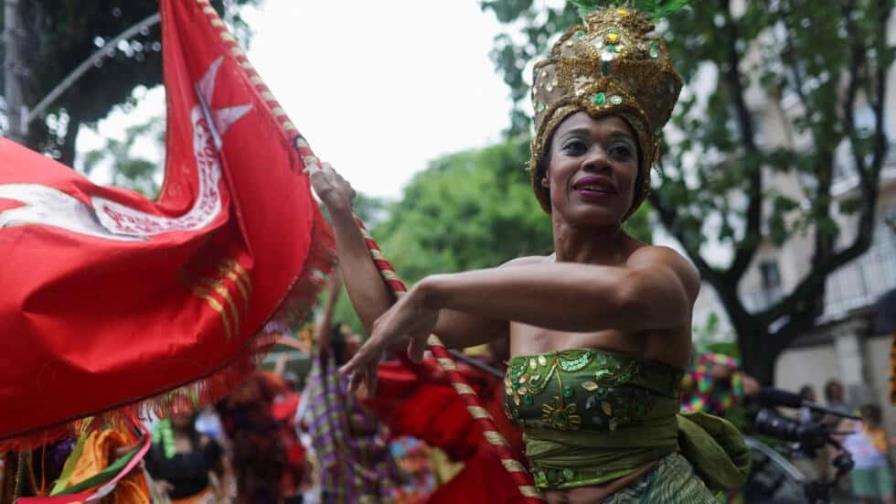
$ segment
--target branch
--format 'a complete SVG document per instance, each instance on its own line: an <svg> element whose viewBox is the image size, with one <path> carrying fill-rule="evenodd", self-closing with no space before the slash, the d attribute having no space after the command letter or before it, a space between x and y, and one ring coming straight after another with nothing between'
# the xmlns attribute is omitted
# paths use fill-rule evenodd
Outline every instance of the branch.
<svg viewBox="0 0 896 504"><path fill-rule="evenodd" d="M699 249L694 249L687 241L682 233L681 227L677 225L677 218L676 211L664 202L657 192L651 191L649 194L649 201L658 214L662 223L667 230L674 235L685 250L686 253L694 263L700 273L702 278L709 282L714 286L721 284L722 278L722 274L707 263L705 261L700 254Z"/></svg>
<svg viewBox="0 0 896 504"><path fill-rule="evenodd" d="M722 67L722 74L731 91L731 95L744 145L749 158L756 159L759 152L754 141L754 127L745 99L745 91L742 85L739 72L740 58L736 46L739 35L738 27L731 15L728 0L718 0L725 19L725 26L721 31L729 34L727 41L727 67ZM744 238L738 245L732 263L723 274L725 281L736 284L749 266L758 248L762 211L762 197L761 193L762 179L760 166L753 166L749 175L749 188L747 192L749 199L748 207L746 212L747 222Z"/></svg>
<svg viewBox="0 0 896 504"><path fill-rule="evenodd" d="M789 8L782 7L781 12L781 17L785 27L785 36L784 38L785 50L782 56L787 63L791 70L793 77L797 95L806 112L807 116L810 109L809 103L804 91L803 80L802 75L796 63L796 48L793 42L792 31L795 28L791 21L791 12Z"/></svg>
<svg viewBox="0 0 896 504"><path fill-rule="evenodd" d="M838 253L821 258L816 262L813 256L813 268L794 289L791 293L774 305L755 315L768 325L784 315L799 313L801 304L818 297L823 291L827 276L849 262L857 258L867 251L872 243L878 186L876 181L862 199L862 205L861 216L857 235L850 246Z"/></svg>
<svg viewBox="0 0 896 504"><path fill-rule="evenodd" d="M816 315L808 304L804 309L795 314L792 314L790 319L777 331L769 337L769 341L773 347L772 351L774 355L778 355L782 351L790 346L798 337L814 327Z"/></svg>
<svg viewBox="0 0 896 504"><path fill-rule="evenodd" d="M877 30L877 53L880 60L876 70L875 81L878 96L872 102L872 108L875 118L875 138L871 169L873 174L872 181L876 188L888 145L884 123L883 110L887 91L886 76L888 68L885 64L884 55L887 51L887 25L894 4L885 0L878 0L877 4L879 8Z"/></svg>
<svg viewBox="0 0 896 504"><path fill-rule="evenodd" d="M854 2L849 1L841 5L841 14L845 21L845 26L848 40L851 41L849 54L850 60L849 69L847 75L847 89L844 103L843 116L846 132L850 141L854 164L863 185L867 184L868 172L859 147L859 141L856 135L854 112L855 101L861 84L860 73L861 63L864 59L865 47L862 38L858 35L854 20L850 14L854 6Z"/></svg>

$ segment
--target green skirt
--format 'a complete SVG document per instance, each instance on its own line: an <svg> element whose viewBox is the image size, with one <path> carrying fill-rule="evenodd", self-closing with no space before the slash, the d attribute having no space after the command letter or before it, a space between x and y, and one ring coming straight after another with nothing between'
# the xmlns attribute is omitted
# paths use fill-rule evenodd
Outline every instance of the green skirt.
<svg viewBox="0 0 896 504"><path fill-rule="evenodd" d="M662 504L717 504L717 500L694 470L690 463L679 453L672 453L664 458L642 478L628 487L614 494L604 501L605 504L633 504L637 503Z"/></svg>

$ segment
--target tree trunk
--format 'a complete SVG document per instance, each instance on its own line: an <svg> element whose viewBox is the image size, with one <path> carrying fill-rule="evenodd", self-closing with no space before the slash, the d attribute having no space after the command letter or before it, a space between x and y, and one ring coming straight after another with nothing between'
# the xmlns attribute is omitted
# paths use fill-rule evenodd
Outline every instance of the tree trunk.
<svg viewBox="0 0 896 504"><path fill-rule="evenodd" d="M19 5L19 0L4 0L4 31L5 57L4 66L5 70L4 89L4 97L7 109L7 118L9 125L7 134L8 138L19 143L24 142L25 132L23 120L23 114L25 106L22 85L22 79L24 71L24 63L21 57L20 41L22 28Z"/></svg>
<svg viewBox="0 0 896 504"><path fill-rule="evenodd" d="M773 337L766 329L756 327L754 331L739 330L737 340L743 367L746 373L753 377L763 386L773 386L775 377L775 365L781 351L776 345L770 344Z"/></svg>
<svg viewBox="0 0 896 504"><path fill-rule="evenodd" d="M768 386L772 385L774 380L774 372L776 360L781 351L781 346L777 345L775 335L770 333L768 327L760 318L746 310L739 298L737 282L730 282L723 278L713 277L711 283L714 287L736 333L739 352L744 370L763 385Z"/></svg>

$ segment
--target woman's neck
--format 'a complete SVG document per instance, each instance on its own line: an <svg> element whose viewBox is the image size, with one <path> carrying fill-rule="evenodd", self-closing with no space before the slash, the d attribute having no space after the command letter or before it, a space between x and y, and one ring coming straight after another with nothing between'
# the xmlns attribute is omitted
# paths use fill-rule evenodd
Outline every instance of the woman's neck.
<svg viewBox="0 0 896 504"><path fill-rule="evenodd" d="M572 262L588 264L615 265L623 263L628 255L631 240L619 226L597 227L576 227L555 218L553 224L553 230L555 257L557 262Z"/></svg>

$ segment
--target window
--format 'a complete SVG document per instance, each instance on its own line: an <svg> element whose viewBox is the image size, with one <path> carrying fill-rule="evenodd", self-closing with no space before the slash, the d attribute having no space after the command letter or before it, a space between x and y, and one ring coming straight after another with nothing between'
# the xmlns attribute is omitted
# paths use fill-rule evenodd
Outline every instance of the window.
<svg viewBox="0 0 896 504"><path fill-rule="evenodd" d="M781 288L781 281L780 272L776 261L771 259L761 260L759 264L759 269L761 277L763 291L775 291Z"/></svg>

